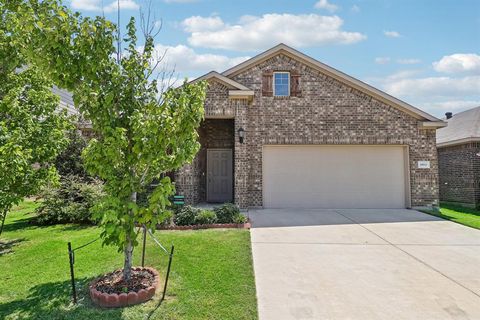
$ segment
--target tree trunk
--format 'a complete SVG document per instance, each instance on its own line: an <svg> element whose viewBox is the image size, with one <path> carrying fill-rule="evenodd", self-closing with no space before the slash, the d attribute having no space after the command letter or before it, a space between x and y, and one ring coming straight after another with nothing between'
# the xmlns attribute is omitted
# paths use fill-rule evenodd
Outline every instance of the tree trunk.
<svg viewBox="0 0 480 320"><path fill-rule="evenodd" d="M7 211L6 209L3 213L2 218L1 216L2 221L0 225L0 237L3 231L5 221L6 219Z"/></svg>
<svg viewBox="0 0 480 320"><path fill-rule="evenodd" d="M127 233L126 241L127 241L124 251L124 263L123 278L126 282L130 281L131 277L132 263L133 249L133 245L132 240L130 236L131 235ZM136 191L131 194L131 201L136 202L137 195ZM130 212L130 215L133 216L133 212Z"/></svg>

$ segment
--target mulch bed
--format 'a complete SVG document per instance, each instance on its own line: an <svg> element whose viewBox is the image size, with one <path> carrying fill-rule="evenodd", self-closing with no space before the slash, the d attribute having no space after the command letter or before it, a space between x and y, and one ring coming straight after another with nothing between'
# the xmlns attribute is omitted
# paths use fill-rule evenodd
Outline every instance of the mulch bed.
<svg viewBox="0 0 480 320"><path fill-rule="evenodd" d="M122 270L117 270L100 277L90 283L89 287L89 291L92 302L99 306L109 308L123 307L137 304L145 302L149 300L154 296L159 284L159 274L155 269L147 267L133 267L131 280L127 283L122 280L123 275Z"/></svg>
<svg viewBox="0 0 480 320"><path fill-rule="evenodd" d="M154 282L155 278L151 272L147 270L132 270L131 278L129 282L125 282L123 279L123 270L118 270L111 273L107 274L96 283L95 289L103 293L109 293L107 294L115 293L119 294L129 292L137 292L142 289L146 289L152 286Z"/></svg>
<svg viewBox="0 0 480 320"><path fill-rule="evenodd" d="M250 229L251 227L250 221L246 223L236 224L235 223L223 224L208 224L200 225L178 226L157 226L157 230L192 230L216 228L229 228L246 229Z"/></svg>

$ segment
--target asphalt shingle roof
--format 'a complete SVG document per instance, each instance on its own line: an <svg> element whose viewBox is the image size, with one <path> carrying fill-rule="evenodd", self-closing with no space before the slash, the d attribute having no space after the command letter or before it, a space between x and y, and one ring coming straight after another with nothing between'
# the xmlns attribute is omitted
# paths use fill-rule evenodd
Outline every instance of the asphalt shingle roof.
<svg viewBox="0 0 480 320"><path fill-rule="evenodd" d="M444 128L438 129L436 134L437 138L437 144L441 144L448 143L460 140L471 139L480 139L480 106L475 108L464 111L453 115L453 117L449 119L443 119L448 122L448 126Z"/></svg>
<svg viewBox="0 0 480 320"><path fill-rule="evenodd" d="M73 98L71 93L67 91L54 86L52 89L52 92L60 97L60 106L65 109L66 109L68 114L71 115L78 115L79 113L77 109L74 106Z"/></svg>

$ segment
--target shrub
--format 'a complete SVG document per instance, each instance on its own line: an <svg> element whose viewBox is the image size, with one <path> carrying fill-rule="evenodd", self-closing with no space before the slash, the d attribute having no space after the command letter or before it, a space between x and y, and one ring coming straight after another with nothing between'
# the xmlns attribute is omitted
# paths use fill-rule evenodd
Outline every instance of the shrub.
<svg viewBox="0 0 480 320"><path fill-rule="evenodd" d="M233 221L233 223L239 224L246 223L247 221L247 217L240 213L238 213L238 214L234 216Z"/></svg>
<svg viewBox="0 0 480 320"><path fill-rule="evenodd" d="M75 129L68 132L69 144L65 150L60 154L57 157L55 161L55 166L60 176L64 177L73 175L77 176L84 181L90 181L90 177L85 170L81 154L83 150L87 144L87 140Z"/></svg>
<svg viewBox="0 0 480 320"><path fill-rule="evenodd" d="M195 224L201 224L199 225L208 224L212 224L216 222L217 221L217 217L214 211L208 210L201 210L203 211L199 212L195 218Z"/></svg>
<svg viewBox="0 0 480 320"><path fill-rule="evenodd" d="M195 220L196 216L200 213L200 209L192 207L187 205L178 210L175 214L174 221L176 225L180 226L184 226L191 225L195 224Z"/></svg>
<svg viewBox="0 0 480 320"><path fill-rule="evenodd" d="M74 223L94 223L93 219L91 215L91 209L100 198L104 195L102 185L99 181L93 180L90 182L84 182L80 177L73 175L62 177L58 187L50 186L44 189L41 195L43 200L35 212L37 216L35 217L34 221L39 224Z"/></svg>
<svg viewBox="0 0 480 320"><path fill-rule="evenodd" d="M230 203L226 203L219 207L216 207L214 210L216 214L218 223L233 223L234 221L235 216L239 215L241 213L240 212L239 208L235 205Z"/></svg>
<svg viewBox="0 0 480 320"><path fill-rule="evenodd" d="M164 210L160 215L160 219L158 220L162 222L159 223L159 226L167 227L173 225L174 212L173 214L173 212L169 210Z"/></svg>

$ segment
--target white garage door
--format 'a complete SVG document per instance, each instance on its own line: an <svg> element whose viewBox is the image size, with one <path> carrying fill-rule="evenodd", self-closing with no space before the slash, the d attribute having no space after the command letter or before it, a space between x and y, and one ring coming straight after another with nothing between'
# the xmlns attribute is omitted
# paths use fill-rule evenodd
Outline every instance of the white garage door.
<svg viewBox="0 0 480 320"><path fill-rule="evenodd" d="M264 146L263 153L263 186L264 208L289 208L293 207L304 208L406 208L406 156L405 147L399 146Z"/></svg>

